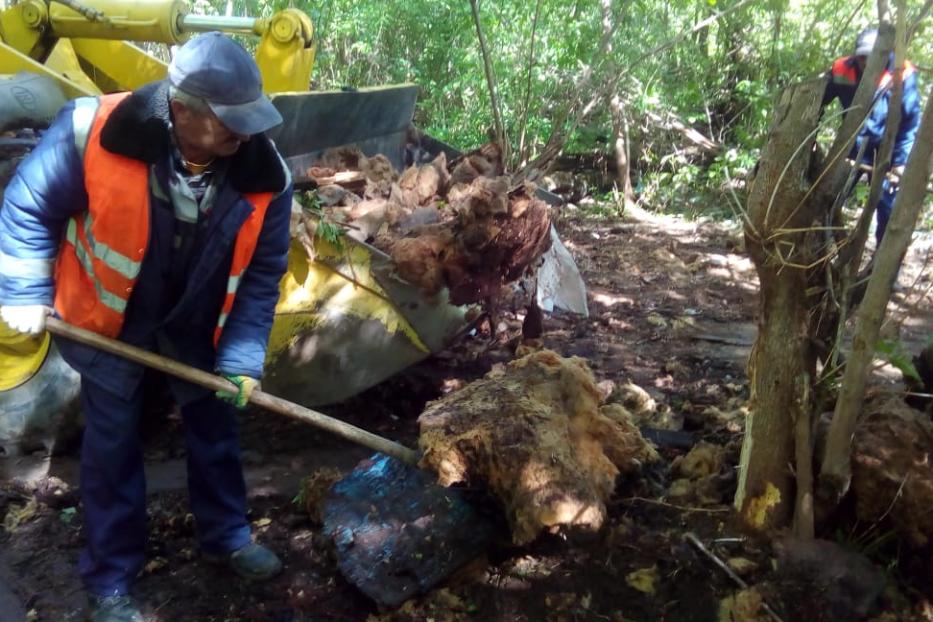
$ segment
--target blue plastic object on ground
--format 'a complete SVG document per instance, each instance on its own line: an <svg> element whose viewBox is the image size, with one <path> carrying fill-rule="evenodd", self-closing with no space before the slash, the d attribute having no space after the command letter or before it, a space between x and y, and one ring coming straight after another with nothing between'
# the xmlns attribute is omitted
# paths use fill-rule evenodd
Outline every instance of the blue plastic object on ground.
<svg viewBox="0 0 933 622"><path fill-rule="evenodd" d="M383 454L376 454L362 462L347 476L332 487L324 503L324 531L335 543L339 569L347 580L380 605L393 607L416 595L427 592L467 563L484 554L494 535L493 523L466 499L462 490L438 486L430 474Z"/></svg>

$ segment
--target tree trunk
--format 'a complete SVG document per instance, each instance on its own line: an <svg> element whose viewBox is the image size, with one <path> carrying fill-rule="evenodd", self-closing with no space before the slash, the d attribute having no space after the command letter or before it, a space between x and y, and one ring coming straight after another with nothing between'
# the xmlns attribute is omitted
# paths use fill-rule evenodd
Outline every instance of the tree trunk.
<svg viewBox="0 0 933 622"><path fill-rule="evenodd" d="M616 183L623 196L626 209L635 202L634 192L631 184L629 150L628 126L626 121L623 103L619 95L612 96L611 105L614 139L616 174Z"/></svg>
<svg viewBox="0 0 933 622"><path fill-rule="evenodd" d="M811 186L814 131L818 124L820 104L826 84L825 78L791 86L783 92L775 113L775 121L750 188L745 232L747 248L757 269L761 285L758 322L759 332L749 363L751 394L750 414L745 432L735 504L745 525L757 529L788 527L792 516L796 491L792 466L795 461L795 423L805 418L809 408L809 384L815 373L815 358L809 335L810 304L805 294L810 263L807 229L817 217L807 197Z"/></svg>
<svg viewBox="0 0 933 622"><path fill-rule="evenodd" d="M933 103L928 99L919 131L906 168L888 226L876 255L876 260L864 299L861 305L851 356L847 364L828 437L820 477L821 495L832 501L838 501L847 490L850 478L850 456L851 442L864 394L868 369L873 359L880 328L896 275L921 211L931 170L933 147Z"/></svg>

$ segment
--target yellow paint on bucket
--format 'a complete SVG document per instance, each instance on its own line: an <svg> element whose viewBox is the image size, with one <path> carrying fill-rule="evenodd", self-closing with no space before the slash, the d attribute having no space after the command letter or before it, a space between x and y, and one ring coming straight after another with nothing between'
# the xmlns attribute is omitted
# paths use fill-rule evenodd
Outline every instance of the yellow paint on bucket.
<svg viewBox="0 0 933 622"><path fill-rule="evenodd" d="M50 335L46 333L39 337L31 336L12 330L4 323L0 321L0 391L8 391L26 382L37 372L44 362L50 346Z"/></svg>
<svg viewBox="0 0 933 622"><path fill-rule="evenodd" d="M312 262L300 242L293 239L288 258L288 269L280 284L280 296L270 337L267 359L275 357L289 346L292 340L318 325L337 322L344 316L378 321L388 333L402 333L417 348L427 353L429 349L422 341L413 326L405 319L373 276L370 269L371 255L362 245L348 243L344 248L338 249L320 239L315 239L316 256Z"/></svg>

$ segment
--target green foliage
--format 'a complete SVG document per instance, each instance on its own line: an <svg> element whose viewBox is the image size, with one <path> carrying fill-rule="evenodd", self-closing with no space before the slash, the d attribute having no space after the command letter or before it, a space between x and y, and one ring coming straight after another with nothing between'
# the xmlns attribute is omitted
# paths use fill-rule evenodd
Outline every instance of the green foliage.
<svg viewBox="0 0 933 622"><path fill-rule="evenodd" d="M898 340L879 340L875 347L876 353L890 364L900 370L905 378L909 378L921 384L923 382L917 370L912 361L911 355L907 352L902 342Z"/></svg>
<svg viewBox="0 0 933 622"><path fill-rule="evenodd" d="M876 21L876 5L855 0L836 0L751 2L692 33L693 25L736 6L740 0L613 1L593 0L482 0L479 5L481 25L490 48L506 132L514 151L525 150L510 166L515 167L538 154L554 131L567 132L565 152L612 152L615 136L608 99L615 94L622 99L632 139L633 183L649 194L641 195L643 205L660 209L701 210L703 201L724 212L734 190L741 196L739 181L757 157L769 124L774 98L786 84L822 74L836 57L850 52L857 32ZM314 22L318 48L313 86L320 89L412 82L421 86L415 123L455 147L472 148L490 139L493 123L483 65L469 2L462 0L383 0L377 3L342 0L233 0L233 13L266 16L288 5L307 12ZM672 115L725 148L718 156L690 154L681 135L658 128L649 117ZM928 18L909 46L908 55L920 67L933 65L933 45ZM228 0L199 0L210 11L225 12ZM918 14L924 0L907 0L908 16ZM580 124L575 126L566 120L591 103Z"/></svg>
<svg viewBox="0 0 933 622"><path fill-rule="evenodd" d="M300 481L296 495L292 498L291 503L301 508L305 507L307 503L307 483L311 478L310 476L306 476Z"/></svg>
<svg viewBox="0 0 933 622"><path fill-rule="evenodd" d="M296 193L296 199L302 207L305 213L314 218L316 222L315 236L324 240L338 249L343 249L343 241L344 231L340 224L331 219L329 215L325 212L316 193L317 192L306 192Z"/></svg>

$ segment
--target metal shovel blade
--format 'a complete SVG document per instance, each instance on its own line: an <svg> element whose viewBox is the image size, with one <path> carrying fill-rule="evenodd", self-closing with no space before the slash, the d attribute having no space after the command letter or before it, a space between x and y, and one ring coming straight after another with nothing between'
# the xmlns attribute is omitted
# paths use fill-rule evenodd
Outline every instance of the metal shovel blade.
<svg viewBox="0 0 933 622"><path fill-rule="evenodd" d="M493 538L494 528L491 520L477 511L458 489L441 487L434 482L431 475L399 460L379 453L362 462L347 476L332 487L324 503L324 531L335 543L338 567L345 578L381 606L394 607L413 597L427 592L472 560L484 554Z"/></svg>

